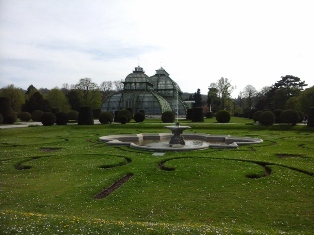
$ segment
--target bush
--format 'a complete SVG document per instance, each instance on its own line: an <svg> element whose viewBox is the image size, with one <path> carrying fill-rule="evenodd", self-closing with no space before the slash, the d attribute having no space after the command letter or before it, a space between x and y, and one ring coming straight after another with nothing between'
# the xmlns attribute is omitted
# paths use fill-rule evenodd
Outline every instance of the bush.
<svg viewBox="0 0 314 235"><path fill-rule="evenodd" d="M248 117L249 119L253 119L253 116L256 111L259 111L256 109L251 109L250 111L249 109Z"/></svg>
<svg viewBox="0 0 314 235"><path fill-rule="evenodd" d="M19 115L20 120L22 121L26 121L27 122L31 120L31 114L28 112L21 112Z"/></svg>
<svg viewBox="0 0 314 235"><path fill-rule="evenodd" d="M120 118L122 117L120 116L126 116L127 118L127 122L129 122L132 118L132 114L129 110L125 109L121 109L123 110L118 111L117 116L118 121L121 122Z"/></svg>
<svg viewBox="0 0 314 235"><path fill-rule="evenodd" d="M171 111L164 111L166 112L162 113L161 119L163 123L173 123L175 119L175 114Z"/></svg>
<svg viewBox="0 0 314 235"><path fill-rule="evenodd" d="M99 120L101 124L105 124L112 123L113 119L113 114L110 112L101 112L99 116Z"/></svg>
<svg viewBox="0 0 314 235"><path fill-rule="evenodd" d="M66 113L62 112L59 112L55 114L56 116L56 124L59 125L67 125L68 121L68 115Z"/></svg>
<svg viewBox="0 0 314 235"><path fill-rule="evenodd" d="M94 124L93 113L91 107L87 106L82 106L80 109L78 117L78 125L92 125Z"/></svg>
<svg viewBox="0 0 314 235"><path fill-rule="evenodd" d="M186 119L188 120L192 120L193 116L193 109L187 109Z"/></svg>
<svg viewBox="0 0 314 235"><path fill-rule="evenodd" d="M2 124L3 120L3 116L0 112L0 124Z"/></svg>
<svg viewBox="0 0 314 235"><path fill-rule="evenodd" d="M206 118L213 118L214 117L214 113L212 112L207 112L206 114Z"/></svg>
<svg viewBox="0 0 314 235"><path fill-rule="evenodd" d="M121 124L126 124L128 121L128 117L124 115L121 115L119 118Z"/></svg>
<svg viewBox="0 0 314 235"><path fill-rule="evenodd" d="M299 121L297 122L301 123L304 119L305 116L304 113L299 111L298 113L299 115Z"/></svg>
<svg viewBox="0 0 314 235"><path fill-rule="evenodd" d="M311 107L308 114L307 125L309 127L314 127L314 107Z"/></svg>
<svg viewBox="0 0 314 235"><path fill-rule="evenodd" d="M141 112L137 112L136 114L135 112L134 119L136 122L143 122L145 119L145 114Z"/></svg>
<svg viewBox="0 0 314 235"><path fill-rule="evenodd" d="M255 122L259 121L259 118L262 113L262 111L256 111L253 115L253 121Z"/></svg>
<svg viewBox="0 0 314 235"><path fill-rule="evenodd" d="M230 121L231 117L231 116L230 112L229 112L225 110L221 110L217 112L216 115L216 119L218 123L228 123Z"/></svg>
<svg viewBox="0 0 314 235"><path fill-rule="evenodd" d="M32 120L36 122L40 122L41 120L41 118L44 113L43 111L39 110L35 110L31 115Z"/></svg>
<svg viewBox="0 0 314 235"><path fill-rule="evenodd" d="M72 110L67 113L68 119L69 120L73 120L77 121L78 120L79 112L74 110Z"/></svg>
<svg viewBox="0 0 314 235"><path fill-rule="evenodd" d="M93 115L94 119L99 119L99 115L101 114L101 110L99 107L98 109L94 109L93 111Z"/></svg>
<svg viewBox="0 0 314 235"><path fill-rule="evenodd" d="M50 112L46 112L42 115L41 120L42 124L45 126L49 126L54 125L54 124L56 121L56 115L54 113Z"/></svg>
<svg viewBox="0 0 314 235"><path fill-rule="evenodd" d="M12 114L9 115L5 116L7 117L4 117L3 123L6 124L12 124L16 122L17 120L17 119L16 115Z"/></svg>
<svg viewBox="0 0 314 235"><path fill-rule="evenodd" d="M204 121L203 108L201 107L196 107L198 108L194 108L193 111L193 115L192 122L202 122Z"/></svg>
<svg viewBox="0 0 314 235"><path fill-rule="evenodd" d="M296 125L298 123L299 119L299 115L297 111L290 109L286 109L288 110L285 110L281 113L280 118L283 123L286 123L292 125Z"/></svg>
<svg viewBox="0 0 314 235"><path fill-rule="evenodd" d="M8 97L0 97L0 112L5 120L5 117L12 114L11 101L12 100Z"/></svg>
<svg viewBox="0 0 314 235"><path fill-rule="evenodd" d="M259 123L263 125L273 125L275 122L276 117L275 116L271 111L264 111L266 112L262 112L259 117Z"/></svg>
<svg viewBox="0 0 314 235"><path fill-rule="evenodd" d="M281 113L284 111L281 109L277 109L273 111L273 113L275 116L275 123L281 123L281 118L280 120Z"/></svg>
<svg viewBox="0 0 314 235"><path fill-rule="evenodd" d="M59 112L59 109L55 107L53 108L51 108L51 112L55 114Z"/></svg>

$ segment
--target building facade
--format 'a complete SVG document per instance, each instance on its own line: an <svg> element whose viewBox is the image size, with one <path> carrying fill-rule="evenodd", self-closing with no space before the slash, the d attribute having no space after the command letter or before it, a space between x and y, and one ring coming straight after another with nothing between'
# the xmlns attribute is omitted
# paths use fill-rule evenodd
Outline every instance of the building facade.
<svg viewBox="0 0 314 235"><path fill-rule="evenodd" d="M146 75L143 69L139 65L134 71L125 78L123 90L108 97L102 104L101 111L108 111L113 113L122 109L131 109L135 113L143 110L146 115L160 115L166 111L172 111L179 115L186 115L187 106L181 99L182 92L177 83L172 80L169 75L162 67L156 71L155 75L150 77Z"/></svg>

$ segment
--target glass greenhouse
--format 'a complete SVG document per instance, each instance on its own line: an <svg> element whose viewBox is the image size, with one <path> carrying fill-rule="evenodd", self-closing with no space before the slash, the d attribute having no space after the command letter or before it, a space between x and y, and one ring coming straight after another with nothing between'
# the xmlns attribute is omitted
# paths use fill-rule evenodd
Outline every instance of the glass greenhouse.
<svg viewBox="0 0 314 235"><path fill-rule="evenodd" d="M132 109L133 113L139 112L140 110L144 111L146 115L160 115L166 111L172 111L176 114L179 109L179 115L185 115L187 107L180 97L182 93L178 85L170 78L168 73L162 68L156 70L156 74L152 77L148 77L140 66L137 66L134 71L125 78L123 90L112 95L105 100L102 105L102 111L109 111L113 113L122 109Z"/></svg>

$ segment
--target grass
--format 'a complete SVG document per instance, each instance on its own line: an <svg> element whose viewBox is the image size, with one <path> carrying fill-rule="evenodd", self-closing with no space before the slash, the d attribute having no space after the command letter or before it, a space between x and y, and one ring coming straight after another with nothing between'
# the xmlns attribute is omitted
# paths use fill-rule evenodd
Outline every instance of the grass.
<svg viewBox="0 0 314 235"><path fill-rule="evenodd" d="M141 124L80 126L76 125L6 129L0 129L0 175L0 234L202 234L311 234L314 230L314 129L303 126L279 126L265 127L252 125L245 119L232 119L233 124L216 124L208 119L203 123L179 122L192 126L185 132L190 132L257 137L265 141L260 145L242 146L236 150L223 150L211 149L187 152L168 152L163 156L152 156L152 152L137 151L124 147L113 147L99 142L98 138L103 135L114 134L169 132L161 122L151 120ZM103 199L93 198L100 192L127 174L133 174L131 178L119 188ZM272 171L265 177L265 166ZM166 170L162 170L159 166L162 161Z"/></svg>

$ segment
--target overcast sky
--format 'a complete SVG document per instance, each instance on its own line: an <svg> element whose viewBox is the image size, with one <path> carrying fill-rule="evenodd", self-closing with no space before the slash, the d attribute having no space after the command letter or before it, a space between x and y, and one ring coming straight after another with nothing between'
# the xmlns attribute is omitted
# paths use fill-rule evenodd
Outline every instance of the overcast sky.
<svg viewBox="0 0 314 235"><path fill-rule="evenodd" d="M191 1L177 0L0 0L0 88L10 84L25 89L31 84L38 88L61 88L64 83L75 84L82 78L87 77L99 85L102 81L112 81L124 79L139 64L148 76L154 75L156 70L162 66L179 85L184 92L195 92L200 87L202 95L207 93L208 86L222 77L227 78L237 88L233 94L234 98L247 85L252 85L258 90L271 85L286 75L293 75L299 77L311 86L314 85L314 13L314 0L291 0L195 0Z"/></svg>

